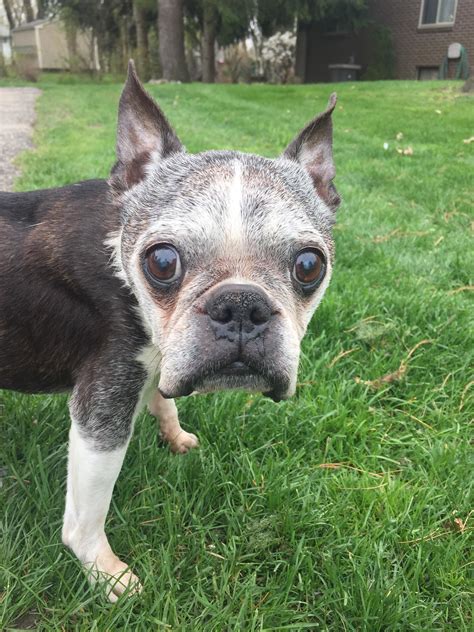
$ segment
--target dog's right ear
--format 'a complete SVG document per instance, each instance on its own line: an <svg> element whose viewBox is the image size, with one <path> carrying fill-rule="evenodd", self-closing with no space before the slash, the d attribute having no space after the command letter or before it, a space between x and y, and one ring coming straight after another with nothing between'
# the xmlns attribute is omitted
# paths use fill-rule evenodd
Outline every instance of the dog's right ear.
<svg viewBox="0 0 474 632"><path fill-rule="evenodd" d="M116 150L117 161L112 170L110 182L114 190L118 192L123 192L139 182L144 178L146 165L152 161L158 161L173 153L184 151L184 148L160 108L152 98L144 89L136 73L134 62L130 59L127 78L119 103L117 138Z"/></svg>

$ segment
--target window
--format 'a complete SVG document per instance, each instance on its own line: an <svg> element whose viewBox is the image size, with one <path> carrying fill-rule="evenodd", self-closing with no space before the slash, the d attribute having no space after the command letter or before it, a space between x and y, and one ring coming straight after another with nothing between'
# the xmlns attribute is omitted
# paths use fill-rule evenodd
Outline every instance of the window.
<svg viewBox="0 0 474 632"><path fill-rule="evenodd" d="M417 74L418 80L426 80L430 81L431 80L435 80L439 78L439 67L417 67Z"/></svg>
<svg viewBox="0 0 474 632"><path fill-rule="evenodd" d="M458 0L422 0L420 16L420 26L454 25L457 2Z"/></svg>

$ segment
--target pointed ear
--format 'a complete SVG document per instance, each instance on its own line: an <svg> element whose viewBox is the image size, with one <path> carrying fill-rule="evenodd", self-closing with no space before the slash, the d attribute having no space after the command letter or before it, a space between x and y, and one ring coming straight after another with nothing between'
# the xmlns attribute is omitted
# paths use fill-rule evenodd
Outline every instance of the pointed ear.
<svg viewBox="0 0 474 632"><path fill-rule="evenodd" d="M117 138L116 150L117 162L112 170L111 177L111 184L115 190L123 191L129 188L144 178L146 165L152 160L159 160L173 153L185 150L161 110L153 99L144 89L136 73L134 62L130 59L127 78L119 103Z"/></svg>
<svg viewBox="0 0 474 632"><path fill-rule="evenodd" d="M335 92L330 97L326 110L310 122L288 146L282 155L286 158L297 162L307 171L311 178L318 194L328 205L334 212L340 204L340 198L332 182L335 175L335 170L332 151L332 121L331 116L336 104L337 98Z"/></svg>

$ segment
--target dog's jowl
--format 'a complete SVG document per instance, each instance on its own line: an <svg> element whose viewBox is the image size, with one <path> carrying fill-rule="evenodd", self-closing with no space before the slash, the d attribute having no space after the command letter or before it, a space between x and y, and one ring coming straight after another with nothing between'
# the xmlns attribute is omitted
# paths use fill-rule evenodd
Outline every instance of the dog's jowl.
<svg viewBox="0 0 474 632"><path fill-rule="evenodd" d="M140 584L127 565L115 557L104 531L105 519L138 411L145 403L159 419L162 434L176 453L197 447L197 438L181 429L173 398L193 393L235 388L262 392L277 401L291 396L295 389L301 338L330 280L334 258L332 228L339 198L333 185L332 134L331 116L336 100L332 95L327 110L309 123L276 160L229 150L188 154L157 105L143 89L131 64L119 107L116 163L108 179L83 182L62 188L23 193L0 193L0 387L31 393L71 390L68 477L63 539L89 571L92 581L103 581L111 601L127 590L137 590Z"/></svg>

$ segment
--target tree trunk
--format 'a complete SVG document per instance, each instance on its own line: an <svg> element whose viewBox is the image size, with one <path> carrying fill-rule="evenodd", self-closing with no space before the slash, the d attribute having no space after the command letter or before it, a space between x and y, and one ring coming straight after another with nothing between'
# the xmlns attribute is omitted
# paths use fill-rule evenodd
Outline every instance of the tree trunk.
<svg viewBox="0 0 474 632"><path fill-rule="evenodd" d="M69 70L74 73L79 71L79 62L77 44L77 29L75 24L71 21L67 20L65 23L65 31L67 50L68 52Z"/></svg>
<svg viewBox="0 0 474 632"><path fill-rule="evenodd" d="M134 0L133 5L133 15L136 27L137 49L136 53L138 70L139 75L143 81L147 81L149 78L149 60L147 27L145 13L143 9L139 4L138 0Z"/></svg>
<svg viewBox="0 0 474 632"><path fill-rule="evenodd" d="M298 23L297 28L296 50L295 55L295 76L300 82L304 83L306 80L307 48L308 44L308 28L305 24Z"/></svg>
<svg viewBox="0 0 474 632"><path fill-rule="evenodd" d="M46 4L45 0L37 0L37 12L36 19L42 19L46 17L46 9L45 4Z"/></svg>
<svg viewBox="0 0 474 632"><path fill-rule="evenodd" d="M202 59L202 81L206 83L215 83L215 45L217 25L217 16L214 7L208 2L204 2L203 11L203 28L201 41Z"/></svg>
<svg viewBox="0 0 474 632"><path fill-rule="evenodd" d="M186 82L189 81L189 77L185 59L184 48L183 0L158 0L158 15L159 45L161 64L163 72L163 77L168 80L173 80Z"/></svg>
<svg viewBox="0 0 474 632"><path fill-rule="evenodd" d="M16 26L10 2L10 0L3 0L5 11L10 29L11 31Z"/></svg>
<svg viewBox="0 0 474 632"><path fill-rule="evenodd" d="M31 22L34 21L34 14L33 9L31 4L31 0L23 0L23 5L26 16L26 18L27 22Z"/></svg>
<svg viewBox="0 0 474 632"><path fill-rule="evenodd" d="M121 71L126 70L130 56L130 48L129 33L127 21L125 17L121 17L119 20L119 31L120 35L121 55Z"/></svg>

